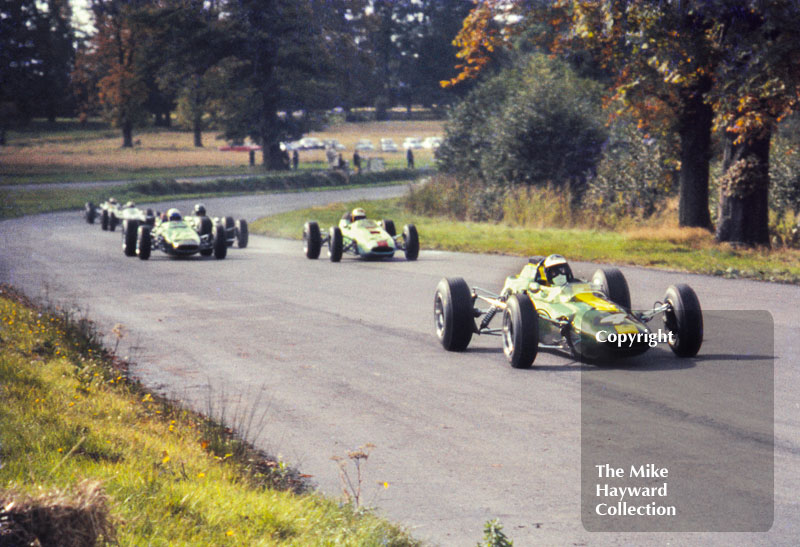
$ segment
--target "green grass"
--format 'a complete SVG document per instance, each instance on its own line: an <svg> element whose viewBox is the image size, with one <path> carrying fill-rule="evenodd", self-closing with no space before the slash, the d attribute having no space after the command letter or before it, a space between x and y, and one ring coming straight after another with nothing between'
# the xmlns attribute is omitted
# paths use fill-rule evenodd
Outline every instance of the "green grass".
<svg viewBox="0 0 800 547"><path fill-rule="evenodd" d="M308 220L317 220L323 228L337 223L343 211L357 207L364 207L372 219L391 218L400 230L403 224L414 223L419 231L422 248L526 256L559 253L573 260L644 266L731 277L742 277L800 284L800 253L792 250L773 251L740 249L714 244L711 235L671 230L648 232L637 230L622 232L576 229L530 229L490 223L460 222L442 218L410 214L404 209L402 198L385 200L349 202L285 213L260 219L250 225L250 232L297 239L301 237L303 224Z"/></svg>
<svg viewBox="0 0 800 547"><path fill-rule="evenodd" d="M117 364L101 347L90 323L61 312L37 308L5 287L0 290L0 391L3 403L0 407L0 489L29 495L72 488L86 480L99 481L110 500L110 512L119 545L418 545L403 531L368 512L312 493L295 493L270 486L281 483L282 467L279 463L255 459L257 452L237 450L235 438L212 442L209 437L225 431L217 425L215 430L203 417L170 405L127 380Z"/></svg>

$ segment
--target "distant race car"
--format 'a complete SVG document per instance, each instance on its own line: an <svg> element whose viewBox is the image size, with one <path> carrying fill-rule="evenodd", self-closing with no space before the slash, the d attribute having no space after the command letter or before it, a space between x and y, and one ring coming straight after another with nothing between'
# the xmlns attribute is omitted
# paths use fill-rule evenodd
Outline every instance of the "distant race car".
<svg viewBox="0 0 800 547"><path fill-rule="evenodd" d="M404 251L406 259L412 261L417 259L419 252L419 241L416 227L412 224L405 225L402 236L397 236L393 220L383 220L379 222L367 219L364 209L357 208L343 216L338 225L330 227L328 234L323 237L317 222L311 220L305 224L303 231L303 245L305 255L312 260L319 257L322 245L327 244L329 257L332 262L339 262L345 252L364 258L392 258L397 250Z"/></svg>
<svg viewBox="0 0 800 547"><path fill-rule="evenodd" d="M462 278L444 278L438 284L434 298L434 320L436 335L443 347L450 351L464 351L474 334L501 335L505 356L514 368L530 368L539 349L557 349L569 351L575 358L590 361L603 360L639 355L660 342L667 342L678 357L693 357L699 352L703 338L703 322L702 311L696 294L688 285L679 284L668 287L662 302L657 302L651 310L641 312L631 311L628 285L622 273L617 268L604 268L596 271L590 282L575 279L565 259L559 255L532 258L519 274L507 278L499 295L477 287L470 288ZM660 313L664 316L665 331L653 332L645 325ZM490 328L490 322L499 311L503 327ZM475 303L479 300L489 304L489 309L478 309ZM474 320L482 316L479 326Z"/></svg>
<svg viewBox="0 0 800 547"><path fill-rule="evenodd" d="M152 209L143 210L136 207L134 202L130 201L124 204L119 204L113 196L98 206L96 206L91 202L86 202L84 216L88 224L93 224L98 216L102 230L106 230L115 231L116 226L126 220L137 220L143 223L148 223L152 226L155 220L155 216Z"/></svg>
<svg viewBox="0 0 800 547"><path fill-rule="evenodd" d="M224 229L221 224L214 225L213 221L207 217L199 223L198 229L184 221L179 211L173 208L167 211L163 217L157 217L153 226L134 220L124 220L123 225L123 251L126 256L137 256L142 260L149 260L152 250L160 250L171 256L190 256L198 253L202 256L213 256L218 259L225 259L227 252L227 243Z"/></svg>
<svg viewBox="0 0 800 547"><path fill-rule="evenodd" d="M236 243L239 248L243 248L247 247L249 240L249 230L247 221L245 219L235 220L232 216L218 217L206 217L206 209L203 204L199 203L194 206L194 214L185 216L184 220L195 228L200 234L210 233L209 229L203 225L203 218L210 218L212 225L221 224L225 230L225 234L228 247Z"/></svg>

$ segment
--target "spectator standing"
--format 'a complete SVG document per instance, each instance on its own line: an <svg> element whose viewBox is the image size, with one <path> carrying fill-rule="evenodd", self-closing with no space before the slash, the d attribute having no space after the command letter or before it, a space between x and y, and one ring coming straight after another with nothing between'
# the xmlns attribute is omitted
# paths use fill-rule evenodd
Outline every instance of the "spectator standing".
<svg viewBox="0 0 800 547"><path fill-rule="evenodd" d="M414 169L414 156L413 152L411 148L408 148L406 156L407 162L407 168L410 169Z"/></svg>
<svg viewBox="0 0 800 547"><path fill-rule="evenodd" d="M293 170L297 171L298 170L299 162L299 154L297 150L294 150L292 156L292 166Z"/></svg>
<svg viewBox="0 0 800 547"><path fill-rule="evenodd" d="M356 149L353 154L353 162L354 170L355 168L357 174L361 174L361 158Z"/></svg>

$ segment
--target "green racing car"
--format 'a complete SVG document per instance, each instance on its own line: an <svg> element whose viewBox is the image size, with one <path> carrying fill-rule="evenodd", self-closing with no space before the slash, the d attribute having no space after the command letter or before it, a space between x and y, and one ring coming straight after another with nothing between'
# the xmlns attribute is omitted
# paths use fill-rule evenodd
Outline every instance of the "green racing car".
<svg viewBox="0 0 800 547"><path fill-rule="evenodd" d="M499 295L478 287L470 288L462 278L444 278L438 284L434 298L434 324L437 337L444 348L450 351L464 351L475 333L502 336L503 352L514 368L531 368L539 349L568 350L574 358L592 362L639 355L660 342L667 342L677 357L693 357L698 353L703 339L703 322L702 311L696 293L686 284L676 284L667 289L663 300L647 311L632 311L628 285L622 273L616 268L599 268L589 282L575 279L567 262L561 255L531 258L518 275L508 276ZM663 315L665 331L652 332L646 324L658 315ZM500 312L502 327L490 327L491 320ZM488 309L476 308L478 300L488 304Z"/></svg>
<svg viewBox="0 0 800 547"><path fill-rule="evenodd" d="M402 250L407 260L412 261L418 259L419 249L419 240L416 228L413 224L405 225L401 236L397 235L393 220L383 220L378 222L366 218L365 209L357 208L350 212L345 213L337 226L331 226L328 232L323 238L317 221L310 221L305 223L303 231L303 247L305 255L310 259L318 258L323 245L327 245L329 258L333 262L339 262L345 252L367 259L379 259L392 258L396 251Z"/></svg>
<svg viewBox="0 0 800 547"><path fill-rule="evenodd" d="M227 254L227 243L224 227L220 223L215 224L207 217L197 225L187 223L176 208L167 211L165 215L157 217L153 226L134 220L124 220L123 225L123 251L126 256L138 256L142 261L150 258L152 250L160 250L171 256L186 257L194 255L209 256L213 254L216 259L224 259Z"/></svg>

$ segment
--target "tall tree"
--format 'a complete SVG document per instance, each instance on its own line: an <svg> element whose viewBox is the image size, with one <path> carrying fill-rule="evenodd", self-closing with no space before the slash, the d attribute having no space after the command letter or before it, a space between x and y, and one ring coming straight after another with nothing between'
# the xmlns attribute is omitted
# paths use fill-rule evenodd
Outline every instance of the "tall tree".
<svg viewBox="0 0 800 547"><path fill-rule="evenodd" d="M133 147L133 127L142 120L145 113L144 106L147 96L147 88L144 78L140 49L144 28L136 23L136 11L146 5L146 1L102 0L92 0L92 9L96 31L79 57L78 73L84 82L97 81L97 96L107 118L122 131L123 147Z"/></svg>
<svg viewBox="0 0 800 547"><path fill-rule="evenodd" d="M236 28L240 44L235 56L222 61L218 72L226 82L227 96L219 98L220 112L219 118L229 139L249 136L262 146L262 159L264 166L270 169L285 168L285 159L280 147L281 141L293 136L292 115L279 117L278 112L282 105L303 104L302 95L312 100L315 74L314 56L318 38L313 34L312 11L308 1L276 0L229 0L224 6L225 15Z"/></svg>

